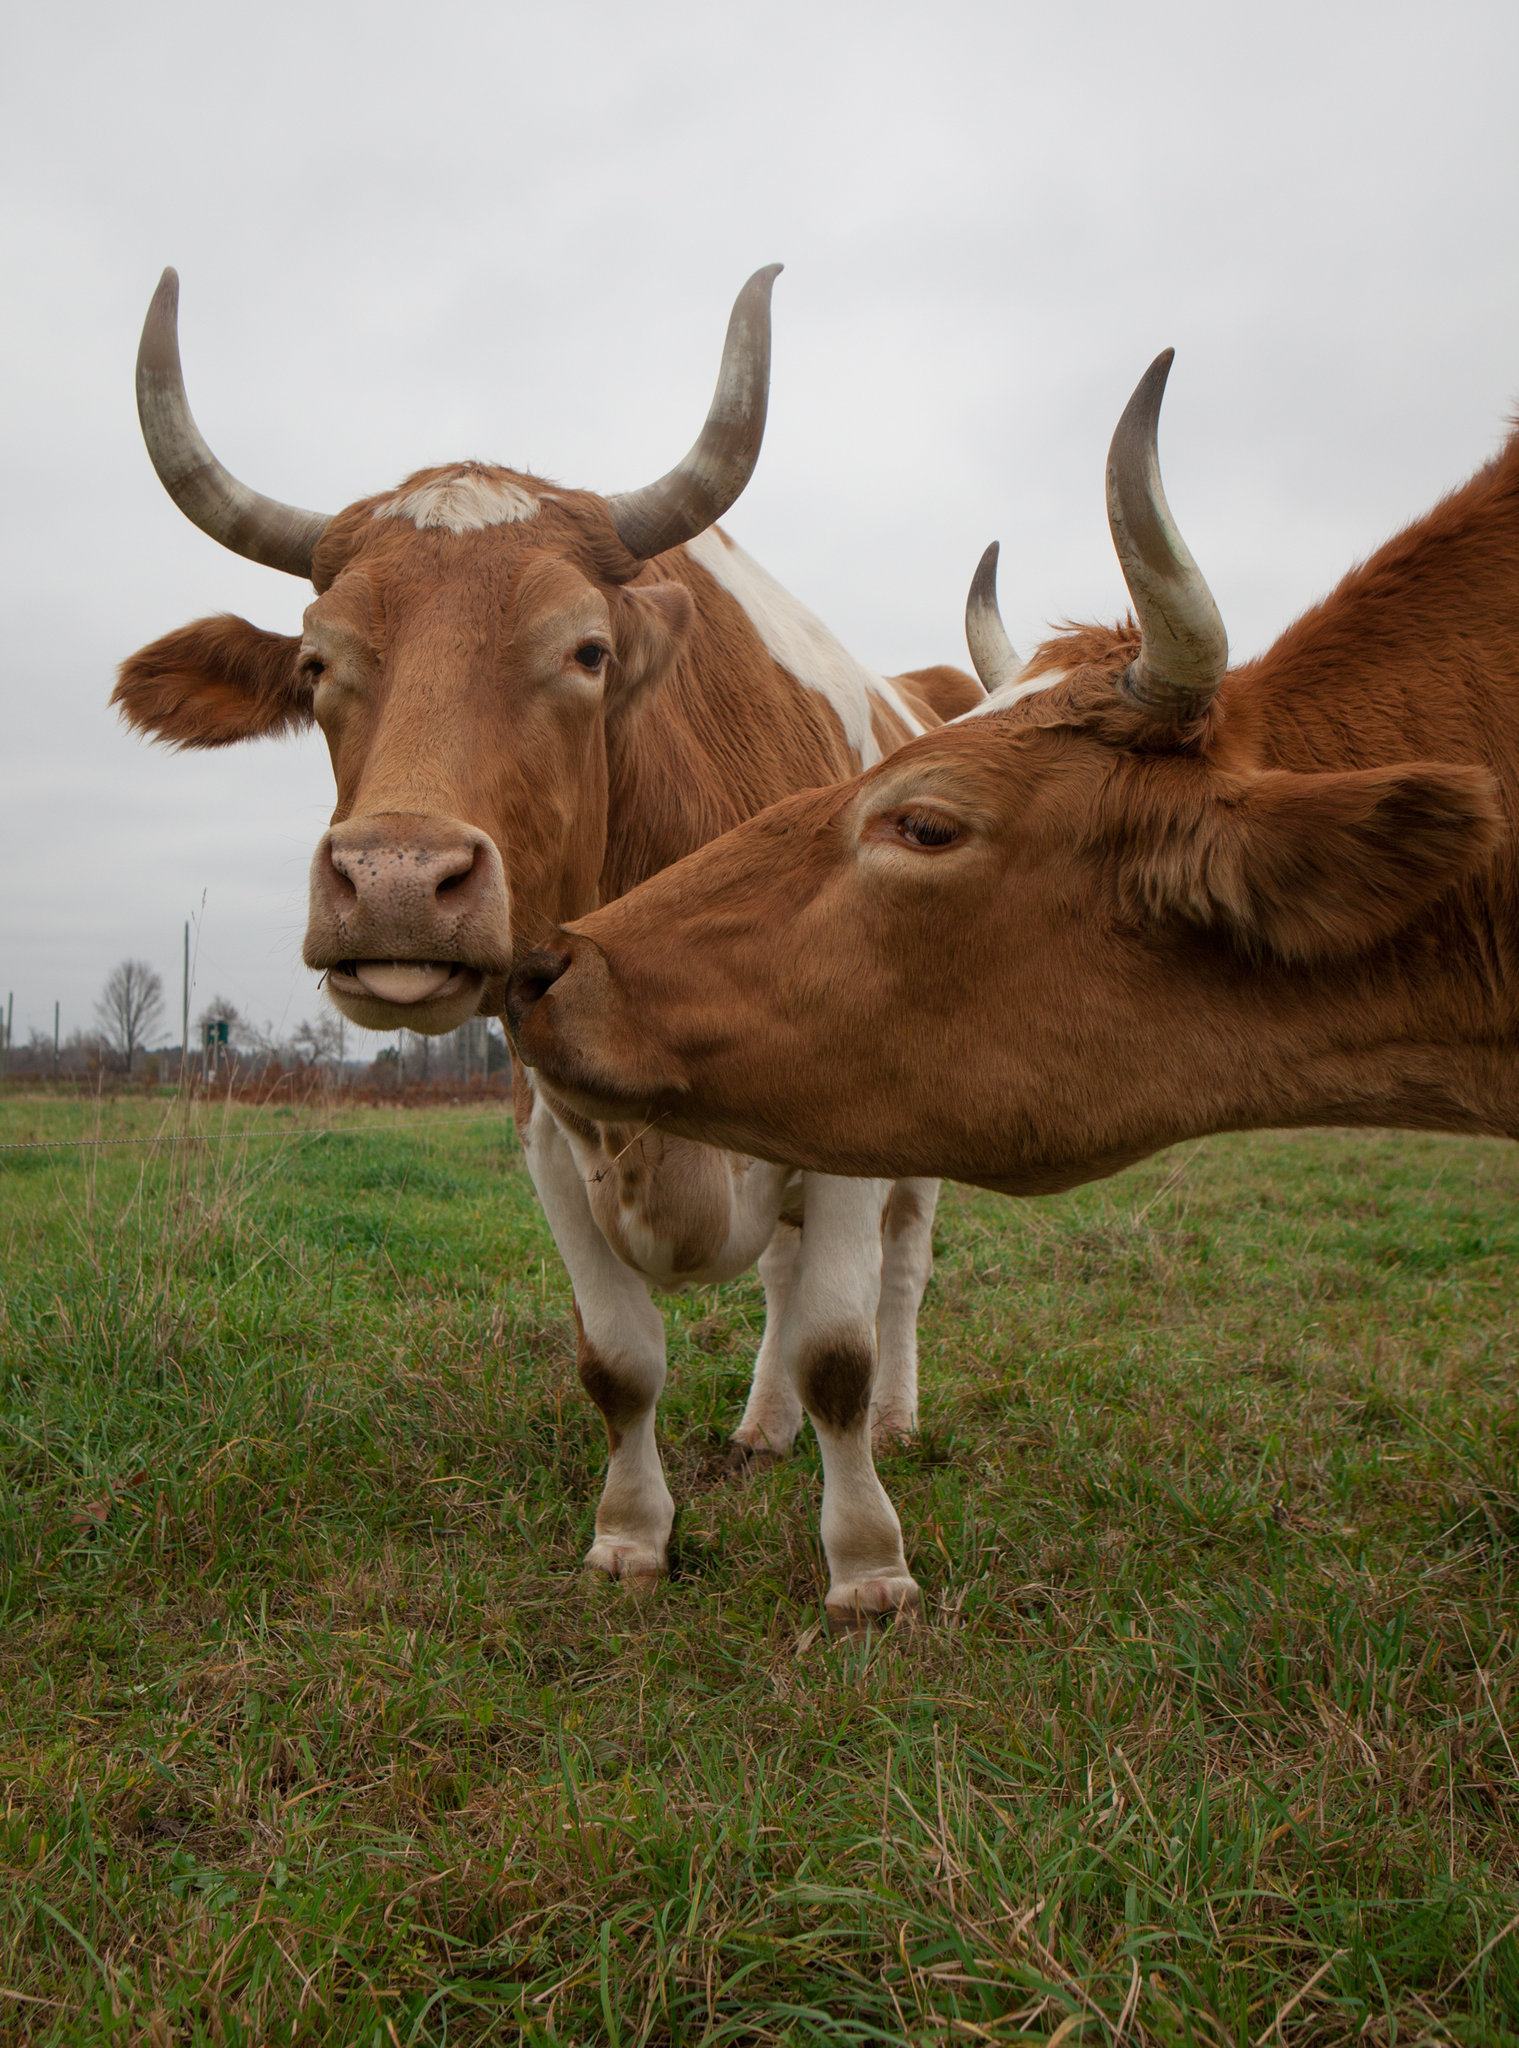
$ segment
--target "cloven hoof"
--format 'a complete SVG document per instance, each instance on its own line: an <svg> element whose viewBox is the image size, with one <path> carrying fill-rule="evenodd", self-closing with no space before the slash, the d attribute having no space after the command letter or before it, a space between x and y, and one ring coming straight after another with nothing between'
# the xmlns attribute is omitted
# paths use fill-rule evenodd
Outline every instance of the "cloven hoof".
<svg viewBox="0 0 1519 2048"><path fill-rule="evenodd" d="M920 1589L909 1576L892 1575L863 1579L835 1592L831 1590L825 1602L825 1610L831 1629L836 1633L861 1633L873 1624L896 1622L916 1623L921 1617L923 1604Z"/></svg>

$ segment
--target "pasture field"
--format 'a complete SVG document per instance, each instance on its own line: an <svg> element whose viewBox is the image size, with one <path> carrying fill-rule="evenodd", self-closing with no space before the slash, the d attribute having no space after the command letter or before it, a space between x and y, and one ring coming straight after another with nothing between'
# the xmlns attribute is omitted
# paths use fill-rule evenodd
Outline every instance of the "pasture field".
<svg viewBox="0 0 1519 2048"><path fill-rule="evenodd" d="M0 2036L33 2044L1025 2042L1075 2044L1519 2044L1519 1310L1519 1148L1401 1136L1274 1135L1184 1148L1111 1182L1034 1204L947 1190L924 1329L924 1433L882 1461L931 1610L926 1624L837 1641L822 1632L815 1449L747 1482L722 1476L760 1325L754 1282L676 1301L663 1437L680 1513L672 1582L643 1598L583 1580L602 1434L574 1379L568 1292L501 1109L308 1111L11 1098L0 1103L0 1141L200 1133L198 1145L0 1152L0 1614Z"/></svg>

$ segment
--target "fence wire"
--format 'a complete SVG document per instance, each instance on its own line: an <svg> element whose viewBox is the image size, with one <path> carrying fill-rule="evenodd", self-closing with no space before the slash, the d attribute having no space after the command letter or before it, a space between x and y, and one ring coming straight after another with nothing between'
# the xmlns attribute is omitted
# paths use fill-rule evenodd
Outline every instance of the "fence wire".
<svg viewBox="0 0 1519 2048"><path fill-rule="evenodd" d="M151 1148L233 1143L281 1142L352 1139L377 1135L373 1127L305 1130L258 1130L236 1127L221 1132L23 1141L0 1141L0 1153L27 1151L85 1151L115 1148ZM447 1128L453 1129L499 1127L503 1117L510 1115L510 1106L506 1104L494 1116L411 1118L385 1127L387 1132Z"/></svg>

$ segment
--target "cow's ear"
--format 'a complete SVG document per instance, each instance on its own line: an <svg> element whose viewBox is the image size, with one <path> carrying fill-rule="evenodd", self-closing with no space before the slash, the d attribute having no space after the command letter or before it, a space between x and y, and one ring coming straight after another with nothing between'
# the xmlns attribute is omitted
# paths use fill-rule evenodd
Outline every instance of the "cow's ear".
<svg viewBox="0 0 1519 2048"><path fill-rule="evenodd" d="M694 602L684 585L674 582L624 588L620 593L614 623L616 643L616 670L611 695L624 700L660 682L672 667L691 630L694 617Z"/></svg>
<svg viewBox="0 0 1519 2048"><path fill-rule="evenodd" d="M1482 768L1439 764L1410 765L1340 773L1262 772L1212 802L1196 831L1174 841L1144 888L1153 906L1158 896L1193 921L1226 928L1247 948L1303 963L1357 952L1393 935L1437 899L1488 864L1506 831L1494 777Z"/></svg>
<svg viewBox="0 0 1519 2048"><path fill-rule="evenodd" d="M238 617L224 615L196 621L138 651L121 665L112 700L132 727L180 747L216 747L256 737L280 734L311 723L312 684L299 673L299 637L265 631Z"/></svg>

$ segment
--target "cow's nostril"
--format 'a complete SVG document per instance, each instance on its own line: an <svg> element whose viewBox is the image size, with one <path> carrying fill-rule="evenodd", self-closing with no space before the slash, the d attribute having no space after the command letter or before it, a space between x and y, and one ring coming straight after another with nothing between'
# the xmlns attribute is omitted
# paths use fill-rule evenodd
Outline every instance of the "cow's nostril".
<svg viewBox="0 0 1519 2048"><path fill-rule="evenodd" d="M573 963L569 949L555 948L536 951L525 957L509 978L507 997L508 1018L514 1029L520 1029L536 1005Z"/></svg>
<svg viewBox="0 0 1519 2048"><path fill-rule="evenodd" d="M335 852L329 852L330 874L338 896L343 900L351 903L357 901L359 893L357 885Z"/></svg>
<svg viewBox="0 0 1519 2048"><path fill-rule="evenodd" d="M474 874L479 861L478 849L471 849L462 866L444 877L437 883L435 893L440 897L455 892L466 884Z"/></svg>

